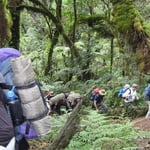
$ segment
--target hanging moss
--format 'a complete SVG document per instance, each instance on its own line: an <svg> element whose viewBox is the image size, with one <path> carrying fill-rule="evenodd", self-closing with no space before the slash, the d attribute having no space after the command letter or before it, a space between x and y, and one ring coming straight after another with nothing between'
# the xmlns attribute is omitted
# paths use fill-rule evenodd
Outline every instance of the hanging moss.
<svg viewBox="0 0 150 150"><path fill-rule="evenodd" d="M78 22L79 24L84 23L89 23L87 24L91 25L97 22L102 21L105 19L105 15L103 14L93 15L82 14L78 15Z"/></svg>

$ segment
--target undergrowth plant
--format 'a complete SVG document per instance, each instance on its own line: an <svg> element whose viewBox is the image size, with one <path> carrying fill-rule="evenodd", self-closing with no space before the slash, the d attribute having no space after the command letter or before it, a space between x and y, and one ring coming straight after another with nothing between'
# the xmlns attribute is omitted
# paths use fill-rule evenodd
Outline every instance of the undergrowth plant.
<svg viewBox="0 0 150 150"><path fill-rule="evenodd" d="M65 150L124 150L122 149L134 150L136 147L136 140L139 136L141 134L134 129L133 128L131 122L127 121L125 121L121 124L117 123L119 124L114 123L109 120L108 121L108 117L98 113L95 111L91 110L88 115L84 116L82 121L81 124L82 125L87 127L82 131L76 134L71 141L67 149Z"/></svg>
<svg viewBox="0 0 150 150"><path fill-rule="evenodd" d="M81 121L80 125L82 130L75 135L71 140L68 146L65 150L137 150L137 144L136 146L137 139L142 138L150 138L150 133L146 132L142 132L137 130L133 128L132 123L128 120L119 120L111 119L111 118L96 111L92 110L88 107L84 109L81 117ZM51 127L51 131L48 135L43 138L39 140L34 140L29 143L32 145L38 145L41 141L42 143L46 143L45 148L47 144L51 144L60 131L63 127L70 113L66 113L60 116L56 115L50 116ZM40 150L45 149L44 146Z"/></svg>

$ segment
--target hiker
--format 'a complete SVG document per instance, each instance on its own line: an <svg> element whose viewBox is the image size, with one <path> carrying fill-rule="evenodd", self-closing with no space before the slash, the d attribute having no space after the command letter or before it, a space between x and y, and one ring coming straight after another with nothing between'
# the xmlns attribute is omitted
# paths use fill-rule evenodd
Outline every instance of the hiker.
<svg viewBox="0 0 150 150"><path fill-rule="evenodd" d="M71 92L70 93L67 98L67 103L68 101L71 107L70 108L72 109L77 105L80 100L81 102L81 95L79 93Z"/></svg>
<svg viewBox="0 0 150 150"><path fill-rule="evenodd" d="M101 106L103 110L104 113L107 113L108 112L108 108L104 102L104 96L106 95L106 91L104 89L100 90L97 88L92 91L91 99L93 103L92 104L92 108L96 109L94 110L99 110L100 105Z"/></svg>
<svg viewBox="0 0 150 150"><path fill-rule="evenodd" d="M146 118L150 117L150 80L148 80L148 85L145 89L143 95L144 95L144 99L145 99L148 105L148 110L145 117Z"/></svg>
<svg viewBox="0 0 150 150"><path fill-rule="evenodd" d="M132 86L128 89L124 92L126 93L123 93L122 98L123 98L125 103L131 103L136 101L140 98L138 98L136 90L137 90L137 84L132 84Z"/></svg>
<svg viewBox="0 0 150 150"><path fill-rule="evenodd" d="M51 112L54 113L56 113L60 115L61 113L61 109L60 111L61 107L61 106L65 106L67 111L70 107L70 104L68 103L67 98L69 94L67 93L60 93L54 96L55 97L50 98L49 103L51 108Z"/></svg>
<svg viewBox="0 0 150 150"><path fill-rule="evenodd" d="M1 136L0 141L6 142L4 145L0 143L0 145L4 146L8 148L8 146L11 146L11 149L14 150L27 150L29 149L29 145L26 139L19 133L18 132L16 126L17 128L18 123L20 123L25 120L24 119L21 112L20 111L20 107L17 107L17 111L15 108L14 110L14 105L19 106L19 101L16 100L14 103L9 103L7 95L8 92L10 97L13 92L13 91L10 90L10 86L12 88L13 83L12 79L13 75L11 66L11 62L10 64L12 58L16 58L21 56L21 53L17 50L13 48L0 48L0 69L1 77L3 82L0 85L1 92L0 95L0 100L7 102L2 104L5 105L1 107L1 111L3 111L3 113L1 113L0 124L0 138ZM15 115L11 112L20 112ZM13 136L14 133L14 135L13 139L7 138ZM3 126L3 122L5 121L5 126ZM10 123L10 117L11 119L12 126ZM6 115L6 111L8 115L7 117ZM3 109L4 107L5 109L5 110ZM10 141L7 140L10 139ZM5 114L5 118L4 116ZM6 96L3 96L4 95ZM6 144L7 143L9 144Z"/></svg>
<svg viewBox="0 0 150 150"><path fill-rule="evenodd" d="M0 87L0 145L6 147L10 141L14 136L15 135L14 130L11 119L6 110L5 106L7 102L7 100L4 93L2 89ZM13 146L14 148L14 145Z"/></svg>

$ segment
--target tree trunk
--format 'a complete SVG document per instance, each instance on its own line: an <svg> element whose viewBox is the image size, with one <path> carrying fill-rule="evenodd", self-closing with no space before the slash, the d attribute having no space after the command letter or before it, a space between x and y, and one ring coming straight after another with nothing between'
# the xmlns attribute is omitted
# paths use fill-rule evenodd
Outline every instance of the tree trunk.
<svg viewBox="0 0 150 150"><path fill-rule="evenodd" d="M11 29L12 35L12 39L9 44L10 46L19 50L19 46L20 34L20 11L19 11L12 9L11 8L11 12L13 23L13 25Z"/></svg>
<svg viewBox="0 0 150 150"><path fill-rule="evenodd" d="M1 0L0 3L0 47L3 47L8 44L8 43L11 39L11 31L10 29L12 25L12 20L11 15L9 9L7 9L8 5L7 0Z"/></svg>
<svg viewBox="0 0 150 150"><path fill-rule="evenodd" d="M45 70L45 75L48 75L50 70L52 69L52 59L54 46L57 44L59 35L59 32L56 30L54 34L53 39L51 39L51 46L49 50L48 57L48 59Z"/></svg>
<svg viewBox="0 0 150 150"><path fill-rule="evenodd" d="M61 130L57 137L54 140L47 148L47 150L63 150L67 147L70 142L70 141L75 134L79 131L80 131L80 125L79 127L80 121L80 111L82 104L82 99L73 110L71 114L68 118L65 125Z"/></svg>
<svg viewBox="0 0 150 150"><path fill-rule="evenodd" d="M113 64L114 54L114 43L113 45L114 41L114 37L112 37L111 40L110 49L111 47L110 54L111 52L110 65L110 73L112 73Z"/></svg>

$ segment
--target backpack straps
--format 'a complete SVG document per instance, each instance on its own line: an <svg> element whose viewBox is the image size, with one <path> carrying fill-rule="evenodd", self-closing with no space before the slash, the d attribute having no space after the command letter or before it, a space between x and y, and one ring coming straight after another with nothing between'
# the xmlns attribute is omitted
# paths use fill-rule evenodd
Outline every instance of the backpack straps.
<svg viewBox="0 0 150 150"><path fill-rule="evenodd" d="M0 86L0 102L1 100L4 106L7 104L7 100L2 88Z"/></svg>

